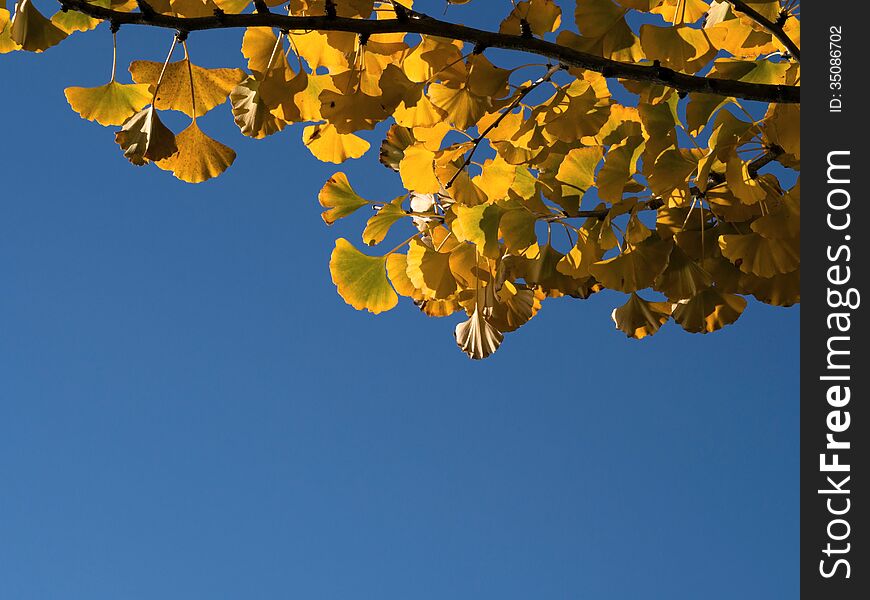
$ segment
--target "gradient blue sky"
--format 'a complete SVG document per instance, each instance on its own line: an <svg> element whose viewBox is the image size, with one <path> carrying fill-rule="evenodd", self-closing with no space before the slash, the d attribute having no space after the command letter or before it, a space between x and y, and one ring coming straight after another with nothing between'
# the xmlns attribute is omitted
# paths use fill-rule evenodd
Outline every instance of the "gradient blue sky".
<svg viewBox="0 0 870 600"><path fill-rule="evenodd" d="M739 323L714 336L687 335L671 324L650 340L632 341L614 329L609 314L620 295L605 293L586 301L551 301L490 360L473 363L456 349L451 332L458 318L427 319L408 302L380 317L354 311L336 294L326 267L335 237L359 238L359 219L327 229L320 220L316 192L337 167L318 162L300 145L301 126L257 143L242 137L224 105L202 121L203 129L240 152L235 165L218 180L191 187L156 169L131 167L113 142L113 131L82 120L65 105L63 87L105 83L111 61L109 32L103 26L39 57L20 53L0 57L3 183L0 210L0 598L14 600L193 599L288 598L311 600L664 598L672 599L794 598L798 592L798 309L776 309L753 303ZM378 165L374 149L369 156L341 167L365 196L390 199L400 191L398 177ZM206 66L238 65L238 33L191 36L191 54ZM169 33L123 29L120 65L134 58L163 59ZM449 17L482 24L482 11L450 9ZM167 119L178 130L185 119Z"/></svg>

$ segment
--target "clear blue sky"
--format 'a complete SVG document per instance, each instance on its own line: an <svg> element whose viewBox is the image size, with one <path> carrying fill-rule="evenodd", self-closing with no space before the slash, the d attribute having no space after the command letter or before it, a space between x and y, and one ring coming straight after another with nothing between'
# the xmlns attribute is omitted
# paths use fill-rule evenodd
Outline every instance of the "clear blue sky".
<svg viewBox="0 0 870 600"><path fill-rule="evenodd" d="M0 57L3 185L0 202L0 600L296 599L317 600L729 599L798 597L798 309L776 309L753 303L737 324L714 336L687 335L671 324L650 340L632 341L614 329L608 315L620 296L604 293L588 301L551 301L490 360L473 363L456 349L451 332L457 318L427 319L408 302L379 318L352 310L335 292L326 266L336 236L359 240L360 220L324 227L315 195L335 167L318 162L300 145L301 126L258 143L242 138L224 105L202 121L203 129L240 152L236 164L220 179L198 186L185 185L160 170L129 166L113 141L113 129L83 121L65 105L63 87L105 83L110 65L110 37L104 26L95 34L79 35L41 56L18 54ZM367 157L341 167L365 196L390 199L400 191L398 178L378 164L375 149ZM191 54L207 67L238 64L238 33L191 36ZM163 59L170 34L123 29L121 66L133 58ZM481 23L480 12L451 10L448 16Z"/></svg>

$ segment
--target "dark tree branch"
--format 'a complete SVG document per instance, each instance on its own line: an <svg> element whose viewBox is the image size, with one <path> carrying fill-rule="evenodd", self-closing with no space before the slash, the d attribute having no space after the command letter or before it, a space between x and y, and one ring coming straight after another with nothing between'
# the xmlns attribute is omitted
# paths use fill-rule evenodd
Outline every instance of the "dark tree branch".
<svg viewBox="0 0 870 600"><path fill-rule="evenodd" d="M783 26L777 23L771 21L756 11L742 0L725 0L731 5L733 9L744 14L763 27L777 38L788 50L791 55L800 63L800 50L784 31Z"/></svg>
<svg viewBox="0 0 870 600"><path fill-rule="evenodd" d="M86 0L64 0L68 7L93 18L124 24L143 25L191 32L212 29L259 27L270 27L288 31L341 31L359 34L412 33L436 36L468 42L478 47L507 49L539 55L569 67L576 67L601 73L608 77L661 84L685 92L698 92L765 102L800 103L800 86L761 84L688 75L655 65L643 65L616 61L597 56L541 39L491 32L442 21L416 12L408 11L407 19L372 20L322 16L288 16L271 13L233 14L193 18L184 18L147 12L126 13L89 4Z"/></svg>

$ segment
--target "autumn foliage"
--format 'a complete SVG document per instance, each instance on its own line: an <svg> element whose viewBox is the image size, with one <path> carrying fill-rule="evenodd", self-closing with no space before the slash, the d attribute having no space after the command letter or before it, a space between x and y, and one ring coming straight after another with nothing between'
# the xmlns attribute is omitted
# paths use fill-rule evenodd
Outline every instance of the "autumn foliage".
<svg viewBox="0 0 870 600"><path fill-rule="evenodd" d="M196 118L226 104L242 135L262 139L299 123L303 145L319 160L336 164L379 152L379 162L396 173L396 190L377 198L362 198L342 171L332 176L318 193L325 223L331 224L364 208L373 208L357 244L338 238L329 266L339 295L354 308L379 313L392 309L406 296L429 316L467 315L454 331L459 347L475 359L491 355L505 337L537 315L545 299L566 296L583 299L606 288L626 294L624 303L613 311L615 326L633 339L655 334L669 319L693 334L713 332L738 320L750 296L771 305L790 306L800 300L800 108L798 104L800 23L796 1L598 0L451 1L481 7L494 17L491 31L476 30L416 12L411 0L185 0L61 0L62 8L48 19L30 0L21 0L11 13L0 0L0 51L45 51L74 33L100 28L121 41L124 27L144 24L168 29L166 62L133 61L127 75L95 88L71 87L64 90L70 107L84 118L115 129L115 142L132 165L153 164L186 182L197 183L218 176L233 164L236 152L203 132ZM240 27L243 64L209 70L195 64L195 39L201 29ZM191 117L187 129L174 133L161 122L160 113L172 110ZM506 49L533 61L498 65L490 48ZM403 243L379 251L390 231L404 226ZM374 129L383 140L374 151L364 132ZM462 6L446 12L461 23Z"/></svg>

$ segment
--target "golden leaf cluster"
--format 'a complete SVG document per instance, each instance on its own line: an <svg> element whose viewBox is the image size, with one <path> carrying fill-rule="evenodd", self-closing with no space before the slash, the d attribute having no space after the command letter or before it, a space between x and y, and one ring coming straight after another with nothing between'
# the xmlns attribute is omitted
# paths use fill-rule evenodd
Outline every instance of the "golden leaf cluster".
<svg viewBox="0 0 870 600"><path fill-rule="evenodd" d="M162 63L136 60L129 67L131 83L110 82L99 87L66 89L68 103L82 118L119 128L115 138L125 157L136 166L151 163L192 184L216 177L234 163L235 152L203 132L197 120L215 109L228 110L242 135L259 140L298 124L303 144L318 160L337 164L364 156L379 135L379 161L396 173L397 189L373 201L359 196L344 172L333 175L318 193L325 223L332 225L366 207L372 208L360 235L363 246L396 246L370 256L343 237L337 240L329 265L339 296L356 309L379 313L392 309L405 296L429 316L466 315L455 328L456 344L476 360L495 353L505 337L537 315L545 299L568 296L581 299L608 289L628 298L611 313L616 327L633 339L653 335L670 320L689 333L710 333L737 321L749 296L771 305L788 306L800 301L800 105L770 102L765 110L730 96L682 91L661 83L612 78L612 74L552 64L498 65L486 49L442 36L320 30L290 31L251 26L242 35L240 67L204 68L192 62L184 35L172 41L185 55ZM543 38L612 61L650 65L680 73L749 83L794 86L800 84L800 62L780 40L785 36L799 46L801 29L796 2L754 0L751 7L779 28L775 33L722 0L523 0L507 5L497 31L521 39ZM27 0L22 0L13 13L0 3L0 52L47 50L72 33L93 29L100 21L71 10L46 18ZM411 1L339 0L266 1L292 17L328 15L349 19L398 19L414 6ZM150 3L155 12L178 17L202 17L251 11L248 0L162 0ZM161 122L162 111L179 111L192 119L189 126L176 135ZM137 9L135 1L99 0L93 4L126 13Z"/></svg>

